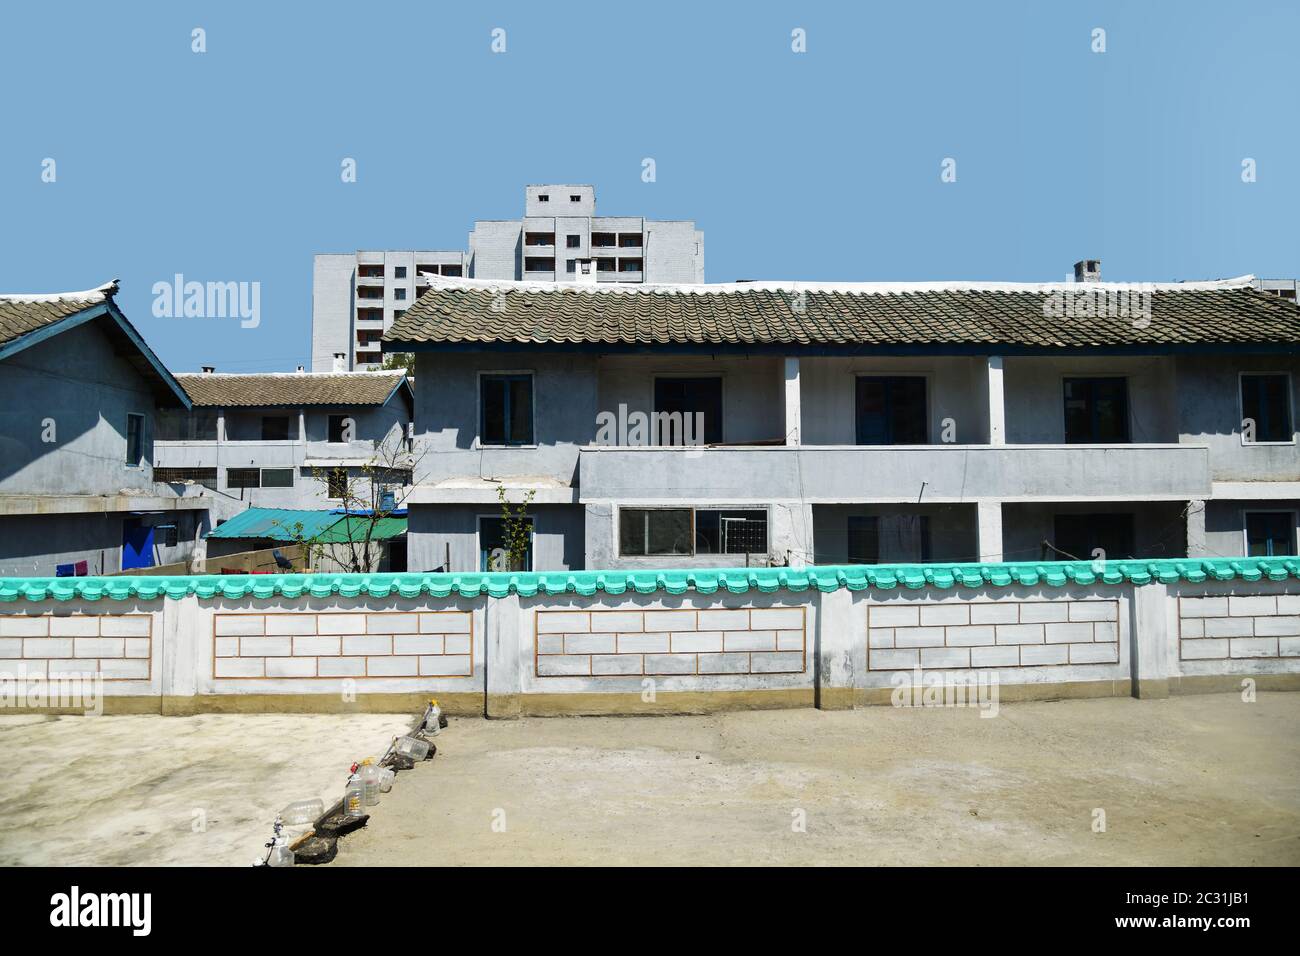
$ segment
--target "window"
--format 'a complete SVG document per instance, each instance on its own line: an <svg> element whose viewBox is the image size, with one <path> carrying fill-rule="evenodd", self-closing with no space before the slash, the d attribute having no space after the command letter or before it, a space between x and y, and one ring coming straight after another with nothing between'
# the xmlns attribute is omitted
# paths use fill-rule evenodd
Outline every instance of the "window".
<svg viewBox="0 0 1300 956"><path fill-rule="evenodd" d="M234 489L254 489L260 487L260 470L256 468L228 468L227 473L227 488Z"/></svg>
<svg viewBox="0 0 1300 956"><path fill-rule="evenodd" d="M358 319L364 321L382 321L383 317L383 313L381 309L358 309Z"/></svg>
<svg viewBox="0 0 1300 956"><path fill-rule="evenodd" d="M525 234L525 244L528 246L552 246L555 242L555 233L529 232Z"/></svg>
<svg viewBox="0 0 1300 956"><path fill-rule="evenodd" d="M766 554L768 545L767 511L760 509L621 508L619 512L619 549L622 556L707 555L725 555Z"/></svg>
<svg viewBox="0 0 1300 956"><path fill-rule="evenodd" d="M483 516L479 518L479 535L480 571L495 570L530 571L532 567L532 550L533 520L530 516L524 519L528 529L528 539L523 559L509 562L504 520L498 517ZM510 567L503 567L508 563Z"/></svg>
<svg viewBox="0 0 1300 956"><path fill-rule="evenodd" d="M875 516L850 516L847 520L847 559L849 564L878 564L880 559L879 538L879 518Z"/></svg>
<svg viewBox="0 0 1300 956"><path fill-rule="evenodd" d="M179 533L177 524L157 525L155 531L162 533L162 545L165 547L177 548L179 541Z"/></svg>
<svg viewBox="0 0 1300 956"><path fill-rule="evenodd" d="M554 258L538 257L525 257L525 272L550 272L554 271Z"/></svg>
<svg viewBox="0 0 1300 956"><path fill-rule="evenodd" d="M292 468L277 468L275 469L263 469L261 473L261 488L292 488L294 484L294 473Z"/></svg>
<svg viewBox="0 0 1300 956"><path fill-rule="evenodd" d="M262 420L261 435L262 441L280 441L289 440L290 434L290 420L288 416L264 416Z"/></svg>
<svg viewBox="0 0 1300 956"><path fill-rule="evenodd" d="M163 467L153 469L154 480L163 483L176 483L193 482L215 490L217 486L217 470L213 468L175 468Z"/></svg>
<svg viewBox="0 0 1300 956"><path fill-rule="evenodd" d="M571 203L581 203L582 199L581 195L575 194L570 194L569 199Z"/></svg>
<svg viewBox="0 0 1300 956"><path fill-rule="evenodd" d="M597 272L614 272L616 269L616 261L613 259L597 259Z"/></svg>
<svg viewBox="0 0 1300 956"><path fill-rule="evenodd" d="M379 286L362 286L357 289L358 298L367 299L383 299L383 288Z"/></svg>
<svg viewBox="0 0 1300 956"><path fill-rule="evenodd" d="M454 265L445 265L441 267L441 276L460 277L462 274L462 267L459 263Z"/></svg>
<svg viewBox="0 0 1300 956"><path fill-rule="evenodd" d="M549 194L540 194L538 197L538 201L544 203L549 201Z"/></svg>
<svg viewBox="0 0 1300 956"><path fill-rule="evenodd" d="M620 272L641 272L643 267L643 260L640 258L622 258L618 260L618 268Z"/></svg>
<svg viewBox="0 0 1300 956"><path fill-rule="evenodd" d="M692 554L692 509L624 509L619 512L620 554L625 556L688 555Z"/></svg>
<svg viewBox="0 0 1300 956"><path fill-rule="evenodd" d="M703 377L661 377L654 380L654 411L656 416L651 441L657 445L685 445L688 431L693 443L717 444L723 440L722 421L722 378L718 376ZM675 419L660 419L660 414L677 415Z"/></svg>
<svg viewBox="0 0 1300 956"><path fill-rule="evenodd" d="M407 310L405 309L394 309L394 321L398 320L404 315ZM379 342L379 339L374 340Z"/></svg>
<svg viewBox="0 0 1300 956"><path fill-rule="evenodd" d="M614 247L616 243L616 237L615 233L609 232L591 232L591 243L593 247Z"/></svg>
<svg viewBox="0 0 1300 956"><path fill-rule="evenodd" d="M487 374L480 377L480 421L479 440L482 445L530 445L534 443L533 426L533 376L527 373Z"/></svg>
<svg viewBox="0 0 1300 956"><path fill-rule="evenodd" d="M353 430L348 425L353 421L349 415L328 415L328 443L343 443L350 440L348 433Z"/></svg>
<svg viewBox="0 0 1300 956"><path fill-rule="evenodd" d="M405 279L407 276L407 267L403 266L397 266L394 270L394 277L397 279Z"/></svg>
<svg viewBox="0 0 1300 956"><path fill-rule="evenodd" d="M1097 549L1103 552L1105 560L1134 558L1134 520L1132 513L1095 513L1091 514L1057 514L1054 519L1054 545L1056 550L1044 549L1044 560L1092 560Z"/></svg>
<svg viewBox="0 0 1300 956"><path fill-rule="evenodd" d="M767 514L765 510L696 510L695 515L695 528L694 541L696 554L765 554L767 550Z"/></svg>
<svg viewBox="0 0 1300 956"><path fill-rule="evenodd" d="M138 467L144 456L144 439L145 417L140 414L127 414L126 464Z"/></svg>
<svg viewBox="0 0 1300 956"><path fill-rule="evenodd" d="M347 497L348 489L348 476L345 468L334 468L329 471L327 477L327 497L331 499L343 499Z"/></svg>
<svg viewBox="0 0 1300 956"><path fill-rule="evenodd" d="M1064 383L1065 438L1067 443L1084 443L1103 444L1126 443L1130 441L1127 389L1127 379L1120 377L1102 378L1065 378Z"/></svg>
<svg viewBox="0 0 1300 956"><path fill-rule="evenodd" d="M581 242L581 235L566 235L566 248L580 248Z"/></svg>
<svg viewBox="0 0 1300 956"><path fill-rule="evenodd" d="M576 259L568 259L566 262L566 274L576 274Z"/></svg>
<svg viewBox="0 0 1300 956"><path fill-rule="evenodd" d="M1296 554L1295 530L1296 520L1296 512L1247 512L1245 517L1246 547L1247 556L1256 557L1291 556Z"/></svg>
<svg viewBox="0 0 1300 956"><path fill-rule="evenodd" d="M366 278L382 278L384 275L384 269L383 265L360 265L358 268L358 276Z"/></svg>
<svg viewBox="0 0 1300 956"><path fill-rule="evenodd" d="M403 288L396 288L393 290L395 300L400 301L405 300L407 290Z"/></svg>
<svg viewBox="0 0 1300 956"><path fill-rule="evenodd" d="M1242 374L1240 378L1242 419L1254 422L1253 436L1247 438L1248 432L1243 432L1243 443L1291 443L1294 439L1291 415L1290 377L1288 374Z"/></svg>
<svg viewBox="0 0 1300 956"><path fill-rule="evenodd" d="M155 438L162 441L189 440L215 441L217 417L215 411L197 408L190 411L182 409L163 408L158 410L155 421Z"/></svg>
<svg viewBox="0 0 1300 956"><path fill-rule="evenodd" d="M630 234L618 234L618 246L624 248L641 248L643 238L641 233L632 233Z"/></svg>
<svg viewBox="0 0 1300 956"><path fill-rule="evenodd" d="M928 414L925 377L917 376L859 376L856 381L856 435L858 445L908 445L928 443Z"/></svg>

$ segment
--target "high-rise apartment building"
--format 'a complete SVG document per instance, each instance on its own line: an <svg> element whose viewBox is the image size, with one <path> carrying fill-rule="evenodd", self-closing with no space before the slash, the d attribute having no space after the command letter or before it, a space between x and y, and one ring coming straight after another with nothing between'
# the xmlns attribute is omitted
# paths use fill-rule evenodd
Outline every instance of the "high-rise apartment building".
<svg viewBox="0 0 1300 956"><path fill-rule="evenodd" d="M314 262L313 297L312 370L321 372L376 367L382 362L379 338L428 286L427 274L497 280L576 281L579 261L593 260L600 283L703 283L703 235L692 220L651 220L640 217L596 217L593 185L527 185L524 216L516 220L477 220L468 238L468 251L358 251L354 253L317 255Z"/></svg>

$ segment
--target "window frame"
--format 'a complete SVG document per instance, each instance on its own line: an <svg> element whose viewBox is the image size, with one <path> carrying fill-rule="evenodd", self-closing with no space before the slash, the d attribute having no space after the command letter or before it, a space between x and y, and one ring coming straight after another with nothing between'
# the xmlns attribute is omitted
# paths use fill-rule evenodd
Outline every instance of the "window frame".
<svg viewBox="0 0 1300 956"><path fill-rule="evenodd" d="M1293 554L1300 546L1300 541L1297 540L1300 535L1297 530L1297 525L1300 521L1300 513L1296 509L1278 508L1243 508L1242 513L1243 557L1250 557L1249 527L1248 529L1249 516L1253 514L1263 514L1276 515L1280 514L1289 515L1289 522L1290 542Z"/></svg>
<svg viewBox="0 0 1300 956"><path fill-rule="evenodd" d="M499 521L503 520L500 512L495 513L478 513L475 517L475 546L474 550L476 570L481 563L482 549L482 524L485 519ZM525 515L524 517L530 524L527 568L521 571L505 573L532 573L535 566L537 525L536 515Z"/></svg>
<svg viewBox="0 0 1300 956"><path fill-rule="evenodd" d="M1099 445L1134 444L1133 409L1131 381L1132 376L1128 374L1065 373L1060 376L1059 395L1061 399L1062 443L1068 445ZM1087 380L1116 379L1124 382L1124 395L1125 409L1124 422L1126 439L1119 442L1091 441L1071 442L1069 438L1065 388L1068 380Z"/></svg>
<svg viewBox="0 0 1300 956"><path fill-rule="evenodd" d="M259 478L259 488L266 489L293 489L296 485L296 476L294 467L266 467L260 469ZM268 472L286 472L291 476L288 484L280 484L268 485L265 480L265 474Z"/></svg>
<svg viewBox="0 0 1300 956"><path fill-rule="evenodd" d="M283 441L288 442L296 441L293 437L293 416L286 413L283 415L268 415L264 414L260 416L260 430L259 428L260 441L275 442ZM268 420L275 420L282 418L285 420L285 438L270 438L266 437L266 425Z"/></svg>
<svg viewBox="0 0 1300 956"><path fill-rule="evenodd" d="M1238 407L1238 432L1240 443L1243 447L1267 446L1283 447L1296 445L1296 426L1294 392L1294 384L1290 371L1274 370L1239 370L1237 375L1238 381L1237 389ZM1282 376L1286 381L1286 407L1291 438L1287 440L1277 441L1246 441L1245 434L1240 424L1245 418L1245 410L1244 379L1248 377Z"/></svg>
<svg viewBox="0 0 1300 956"><path fill-rule="evenodd" d="M929 370L918 371L865 369L866 370L853 370L850 401L853 412L853 447L868 448L921 447L917 445L907 445L895 442L877 445L863 444L859 443L860 427L860 411L858 401L858 386L861 379L919 378L923 380L925 409L924 420L924 440L922 444L927 446L932 444L932 418L933 414L932 385L933 372Z"/></svg>
<svg viewBox="0 0 1300 956"><path fill-rule="evenodd" d="M139 469L143 468L147 458L147 438L146 434L148 417L144 412L127 412L126 445L124 467L130 469ZM132 460L132 448L131 425L133 420L138 420L139 424L137 431L138 449L138 455Z"/></svg>
<svg viewBox="0 0 1300 956"><path fill-rule="evenodd" d="M650 413L650 426L653 430L655 417L659 412L656 399L657 383L659 379L696 379L715 378L719 380L719 390L720 394L719 409L718 441L711 443L706 441L703 436L697 436L702 444L725 444L727 440L727 431L726 427L728 412L727 389L727 374L723 371L702 370L696 371L652 371L650 375L650 386L647 407ZM652 447L681 447L668 445L653 444L659 436L652 434L649 437Z"/></svg>
<svg viewBox="0 0 1300 956"><path fill-rule="evenodd" d="M527 449L535 449L539 446L537 441L536 402L537 385L535 369L520 369L516 370L478 370L476 382L476 431L474 448ZM529 379L530 408L529 441L514 443L489 443L484 441L485 423L485 411L483 389L485 378L499 378L525 378ZM508 408L509 390L507 389L507 402L506 421L510 418Z"/></svg>
<svg viewBox="0 0 1300 956"><path fill-rule="evenodd" d="M617 505L612 523L613 553L620 558L641 559L690 559L702 556L709 558L771 553L772 515L772 506L766 503L685 505L657 503L645 504L630 501ZM635 512L668 511L686 511L690 518L690 529L689 533L690 551L684 554L664 552L632 554L623 552L621 530L624 511ZM765 549L761 552L698 552L698 512L727 512L731 511L760 512L765 515Z"/></svg>

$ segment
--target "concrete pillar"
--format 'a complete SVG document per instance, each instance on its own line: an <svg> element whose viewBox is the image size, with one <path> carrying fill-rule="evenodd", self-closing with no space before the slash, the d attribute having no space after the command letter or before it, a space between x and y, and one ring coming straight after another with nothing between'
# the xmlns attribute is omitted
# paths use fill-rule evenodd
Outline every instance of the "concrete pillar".
<svg viewBox="0 0 1300 956"><path fill-rule="evenodd" d="M1133 587L1133 612L1131 616L1130 659L1132 693L1133 697L1157 699L1169 697L1168 645L1169 641L1168 597L1166 584L1152 583Z"/></svg>
<svg viewBox="0 0 1300 956"><path fill-rule="evenodd" d="M482 597L485 602L485 716L492 718L518 718L521 713L521 696L522 692L521 671L524 650L522 646L523 614L518 596L513 594L500 598Z"/></svg>
<svg viewBox="0 0 1300 956"><path fill-rule="evenodd" d="M800 359L796 356L786 356L784 360L784 398L785 420L785 445L796 446L801 444L801 401L800 378Z"/></svg>
<svg viewBox="0 0 1300 956"><path fill-rule="evenodd" d="M1003 357L990 355L986 359L987 371L987 384L989 439L989 445L1002 445L1006 444L1005 425L1005 402L1003 376Z"/></svg>
<svg viewBox="0 0 1300 956"><path fill-rule="evenodd" d="M977 505L977 515L979 560L983 562L1003 562L1002 502L998 500L978 500Z"/></svg>
<svg viewBox="0 0 1300 956"><path fill-rule="evenodd" d="M851 590L842 588L835 591L818 594L816 600L816 652L813 659L815 686L815 707L825 710L851 709L855 703L857 691L857 676L866 670L866 649L865 612L854 604Z"/></svg>
<svg viewBox="0 0 1300 956"><path fill-rule="evenodd" d="M815 564L812 506L801 501L775 501L771 510L771 525L769 529L769 551L778 562L787 561L792 568Z"/></svg>
<svg viewBox="0 0 1300 956"><path fill-rule="evenodd" d="M1188 501L1186 517L1186 553L1188 557L1204 557L1208 555L1205 521L1206 501L1199 499Z"/></svg>

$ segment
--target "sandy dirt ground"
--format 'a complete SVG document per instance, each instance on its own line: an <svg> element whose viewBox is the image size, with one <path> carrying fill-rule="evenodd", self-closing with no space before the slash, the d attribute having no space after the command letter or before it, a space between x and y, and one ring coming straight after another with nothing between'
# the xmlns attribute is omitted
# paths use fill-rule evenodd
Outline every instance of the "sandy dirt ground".
<svg viewBox="0 0 1300 956"><path fill-rule="evenodd" d="M713 717L561 718L496 721L457 719L438 737L439 755L399 779L365 829L343 839L335 865L578 864L1016 864L1211 865L1300 864L1300 694L1273 693L1247 705L1235 695L1192 696L1160 701L1109 699L1002 705L999 717L982 720L974 710L913 710L874 707L852 712L787 711L731 714ZM1095 809L1105 811L1105 832L1093 832Z"/></svg>
<svg viewBox="0 0 1300 956"><path fill-rule="evenodd" d="M112 716L98 717L0 716L0 750L8 776L0 804L0 865L249 865L263 850L277 811L294 800L318 797L328 802L340 798L352 760L382 753L394 734L408 730L412 715L290 715Z"/></svg>

